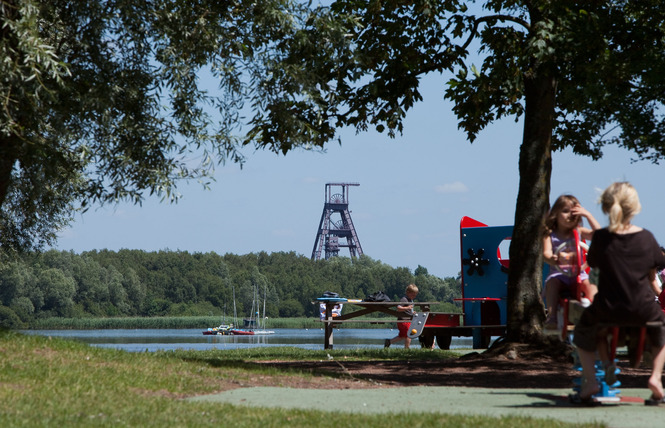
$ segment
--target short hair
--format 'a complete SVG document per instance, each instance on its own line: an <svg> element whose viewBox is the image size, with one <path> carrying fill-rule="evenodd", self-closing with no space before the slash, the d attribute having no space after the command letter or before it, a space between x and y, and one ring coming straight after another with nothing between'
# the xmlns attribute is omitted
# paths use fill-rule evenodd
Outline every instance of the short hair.
<svg viewBox="0 0 665 428"><path fill-rule="evenodd" d="M608 229L612 232L618 231L621 226L629 222L637 214L641 211L641 206L636 189L629 182L615 182L610 185L602 194L600 198L601 207L603 212L608 215L610 223Z"/></svg>
<svg viewBox="0 0 665 428"><path fill-rule="evenodd" d="M406 291L407 293L412 292L417 293L419 292L418 287L414 284L409 284L406 289Z"/></svg>

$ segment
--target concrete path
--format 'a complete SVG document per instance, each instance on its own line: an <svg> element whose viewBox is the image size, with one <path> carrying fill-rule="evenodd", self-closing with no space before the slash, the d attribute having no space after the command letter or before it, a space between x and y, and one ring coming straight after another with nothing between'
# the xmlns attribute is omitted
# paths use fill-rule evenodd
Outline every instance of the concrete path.
<svg viewBox="0 0 665 428"><path fill-rule="evenodd" d="M366 413L413 412L419 413L428 412L455 414L477 414L498 417L506 415L518 415L536 418L549 418L574 423L600 421L614 428L661 428L665 426L665 407L644 406L644 399L650 395L646 389L621 389L622 402L592 407L582 407L570 404L567 397L571 389L496 389L445 387L410 387L346 390L321 390L268 387L239 388L218 394L189 398L193 401L205 401L222 402L245 406L272 407L327 410L337 412Z"/></svg>

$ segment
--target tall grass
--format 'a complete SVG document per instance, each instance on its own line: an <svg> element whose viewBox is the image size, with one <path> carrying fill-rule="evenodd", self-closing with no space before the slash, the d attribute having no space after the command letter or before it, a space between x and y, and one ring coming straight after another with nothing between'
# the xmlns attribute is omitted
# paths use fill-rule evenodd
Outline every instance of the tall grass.
<svg viewBox="0 0 665 428"><path fill-rule="evenodd" d="M522 428L599 427L599 424L566 424L555 421L516 417L465 416L441 414L394 413L389 415L333 414L316 410L289 410L186 401L182 398L219 391L221 385L243 385L249 378L273 379L277 385L288 376L306 377L310 375L282 372L274 368L257 368L238 360L252 355L234 355L238 364L226 364L210 360L215 353L187 352L130 353L118 350L92 347L73 341L0 331L0 426L5 427L180 427L305 427L358 426L371 428L434 427L460 428L464 427L497 428L518 426ZM226 353L217 351L218 358Z"/></svg>
<svg viewBox="0 0 665 428"><path fill-rule="evenodd" d="M220 317L203 316L195 317L187 316L189 317L129 317L107 318L48 318L36 320L29 325L30 329L80 329L84 330L89 329L166 329L189 328L204 328L216 326L222 322Z"/></svg>
<svg viewBox="0 0 665 428"><path fill-rule="evenodd" d="M114 329L176 329L199 328L203 329L220 325L222 323L231 323L232 319L215 316L185 316L181 317L129 317L107 318L51 318L37 319L30 323L28 329L43 330L49 329L58 330L66 330L70 329L81 330ZM323 324L318 318L270 318L266 320L266 328L273 329L277 328L306 329L322 328ZM354 323L344 323L343 328L386 328L386 324Z"/></svg>

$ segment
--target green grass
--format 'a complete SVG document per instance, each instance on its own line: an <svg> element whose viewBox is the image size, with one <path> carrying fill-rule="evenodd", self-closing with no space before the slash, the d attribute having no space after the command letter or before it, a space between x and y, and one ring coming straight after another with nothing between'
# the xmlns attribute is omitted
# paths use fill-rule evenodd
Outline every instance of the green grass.
<svg viewBox="0 0 665 428"><path fill-rule="evenodd" d="M221 361L256 361L279 360L310 361L325 360L330 355L336 359L353 361L384 360L414 361L421 360L443 360L458 357L459 353L454 351L440 350L436 352L423 351L419 346L415 346L411 349L405 349L401 347L387 349L367 349L363 348L334 350L311 350L295 347L259 347L225 350L221 352L217 350L194 351L177 350L163 353L178 359L194 359L202 361L216 360Z"/></svg>
<svg viewBox="0 0 665 428"><path fill-rule="evenodd" d="M142 353L130 353L118 350L93 347L74 341L0 331L0 427L120 427L124 426L157 427L274 427L299 426L306 427L357 426L382 428L397 427L477 427L498 428L502 427L541 428L576 426L592 427L602 425L573 425L527 418L501 418L399 413L386 417L382 415L335 414L333 421L330 414L315 410L310 411L255 408L185 401L180 398L215 392L223 382L242 384L244 380L260 375L275 377L290 376L312 376L307 374L289 373L250 364L252 360L276 358L283 359L319 359L328 352L310 351L290 348L223 351L189 351ZM367 350L330 352L352 358L366 359L417 358L417 354L446 359L446 353L410 352L398 349L387 352Z"/></svg>

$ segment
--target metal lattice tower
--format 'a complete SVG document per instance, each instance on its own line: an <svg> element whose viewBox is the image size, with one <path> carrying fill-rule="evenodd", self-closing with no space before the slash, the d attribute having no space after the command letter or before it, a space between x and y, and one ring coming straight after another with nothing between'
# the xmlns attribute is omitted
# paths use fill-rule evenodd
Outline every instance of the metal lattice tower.
<svg viewBox="0 0 665 428"><path fill-rule="evenodd" d="M325 186L325 199L324 206L312 254L312 260L317 260L321 259L321 254L324 249L325 259L332 257L337 256L341 247L348 247L352 258L358 256L362 255L362 249L353 224L348 207L348 190L349 186L359 186L359 183L327 183ZM341 192L335 193L332 191L341 187Z"/></svg>

